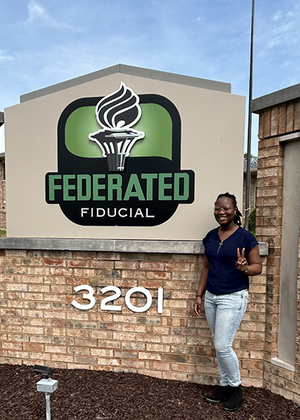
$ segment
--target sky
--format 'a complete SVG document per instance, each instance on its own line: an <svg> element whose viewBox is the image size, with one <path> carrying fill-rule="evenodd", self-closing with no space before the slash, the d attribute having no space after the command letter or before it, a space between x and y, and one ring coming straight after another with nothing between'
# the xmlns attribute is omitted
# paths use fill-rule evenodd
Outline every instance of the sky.
<svg viewBox="0 0 300 420"><path fill-rule="evenodd" d="M61 0L0 0L0 111L19 103L21 95L117 64L123 64L231 83L232 93L249 97L250 39L252 0ZM255 0L255 11L253 77L253 99L258 97L300 83L300 0ZM257 133L258 118L254 115L252 127L252 154L257 156ZM4 131L2 126L0 151L4 151ZM247 107L245 121L247 134Z"/></svg>

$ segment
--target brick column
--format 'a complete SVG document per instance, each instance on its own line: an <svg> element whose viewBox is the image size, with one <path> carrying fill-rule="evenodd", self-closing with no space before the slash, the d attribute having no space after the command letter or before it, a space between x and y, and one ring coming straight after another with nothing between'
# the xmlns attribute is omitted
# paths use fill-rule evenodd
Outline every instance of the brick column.
<svg viewBox="0 0 300 420"><path fill-rule="evenodd" d="M256 231L258 240L267 242L269 245L269 255L267 259L267 293L266 322L266 338L265 349L269 360L277 354L277 341L278 329L274 326L278 326L279 302L280 267L281 245L282 213L283 195L283 180L284 148L279 142L279 122L283 119L282 114L286 115L282 109L279 113L279 106L272 110L268 109L263 111L260 115L259 124L259 140L257 192ZM276 137L271 136L276 132Z"/></svg>
<svg viewBox="0 0 300 420"><path fill-rule="evenodd" d="M272 391L283 395L300 403L300 362L299 345L296 354L295 373L282 363L276 364L278 348L281 261L282 251L282 227L283 205L284 173L284 160L285 148L283 139L297 139L300 128L300 84L289 88L254 100L252 110L259 114L259 147L258 155L256 231L258 241L263 241L269 243L269 254L267 258L266 295L266 312L264 385ZM299 336L299 320L298 322L298 338ZM299 196L294 199L299 201L300 190ZM295 229L299 230L298 224Z"/></svg>

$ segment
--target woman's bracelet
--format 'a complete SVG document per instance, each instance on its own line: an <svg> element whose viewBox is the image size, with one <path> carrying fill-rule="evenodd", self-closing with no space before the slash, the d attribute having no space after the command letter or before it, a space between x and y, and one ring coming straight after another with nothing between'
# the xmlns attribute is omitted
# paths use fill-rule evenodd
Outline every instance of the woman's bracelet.
<svg viewBox="0 0 300 420"><path fill-rule="evenodd" d="M196 295L196 298L199 297L202 299L203 295Z"/></svg>

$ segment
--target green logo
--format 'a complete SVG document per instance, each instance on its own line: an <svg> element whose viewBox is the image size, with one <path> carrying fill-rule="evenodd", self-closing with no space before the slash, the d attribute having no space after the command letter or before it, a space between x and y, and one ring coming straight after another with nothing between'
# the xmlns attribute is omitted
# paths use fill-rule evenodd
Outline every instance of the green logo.
<svg viewBox="0 0 300 420"><path fill-rule="evenodd" d="M66 217L75 223L82 225L101 226L154 226L163 223L173 215L180 203L192 203L194 199L194 174L192 170L180 171L181 123L177 108L171 101L161 95L147 94L138 95L122 82L119 89L108 96L83 98L70 103L62 113L58 125L58 173L46 173L46 201L50 204L59 204Z"/></svg>

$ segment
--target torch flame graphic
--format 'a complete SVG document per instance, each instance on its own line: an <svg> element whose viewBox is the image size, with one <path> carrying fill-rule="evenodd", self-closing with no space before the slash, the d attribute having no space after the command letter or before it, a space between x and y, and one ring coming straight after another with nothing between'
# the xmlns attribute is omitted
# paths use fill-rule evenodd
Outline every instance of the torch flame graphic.
<svg viewBox="0 0 300 420"><path fill-rule="evenodd" d="M136 141L145 138L145 132L135 130L131 127L135 125L141 117L141 109L139 105L139 98L132 89L127 87L122 81L120 88L111 94L106 96L100 100L96 106L95 112L97 121L102 128L98 131L89 135L89 139L97 144L101 149L103 156L107 158L108 166L109 171L124 171L125 160L129 155L132 148Z"/></svg>

